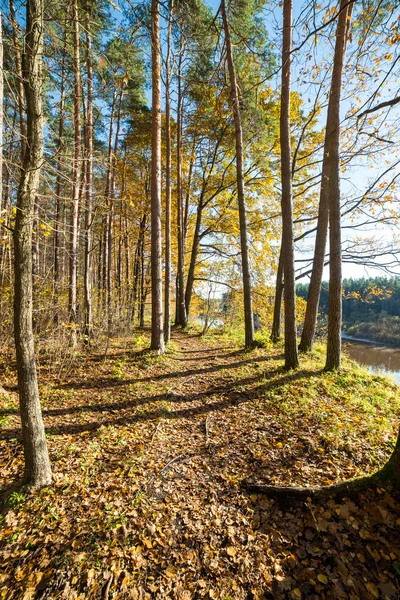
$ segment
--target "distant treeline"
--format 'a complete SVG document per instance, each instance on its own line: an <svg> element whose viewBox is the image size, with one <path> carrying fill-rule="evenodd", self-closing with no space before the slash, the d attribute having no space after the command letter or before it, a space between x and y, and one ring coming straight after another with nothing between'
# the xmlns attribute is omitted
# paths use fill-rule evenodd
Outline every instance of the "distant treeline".
<svg viewBox="0 0 400 600"><path fill-rule="evenodd" d="M356 337L362 337L382 342L396 345L400 345L400 278L394 278L377 277L377 278L343 279L343 326L345 332ZM324 333L324 328L328 311L328 283L324 282L322 286L319 311L320 317L321 333ZM308 284L297 284L297 295L306 299L308 294Z"/></svg>

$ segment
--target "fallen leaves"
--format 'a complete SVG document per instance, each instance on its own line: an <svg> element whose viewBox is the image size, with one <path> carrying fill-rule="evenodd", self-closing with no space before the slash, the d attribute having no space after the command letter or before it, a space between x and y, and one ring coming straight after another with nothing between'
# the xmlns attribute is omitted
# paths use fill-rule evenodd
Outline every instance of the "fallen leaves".
<svg viewBox="0 0 400 600"><path fill-rule="evenodd" d="M390 439L390 405L378 377L373 385L374 405L364 407L368 380L351 374L321 374L317 363L310 364L310 373L291 379L281 375L280 358L258 349L249 354L215 349L204 341L176 332L181 351L166 357L139 357L114 341L105 364L102 350L81 357L74 375L61 384L41 366L42 396L45 402L45 419L56 482L52 489L13 497L6 511L0 534L1 563L0 598L71 597L94 599L107 592L110 600L127 594L138 600L246 599L318 599L395 598L400 580L400 551L398 546L399 502L385 491L369 492L359 501L311 502L284 509L265 497L244 494L237 483L252 473L273 483L292 482L302 485L340 479L373 469L378 460L382 462L391 448L375 442L385 422ZM10 414L6 429L12 437L2 442L8 481L15 479L22 468L21 443L11 435L19 426L17 413ZM386 420L375 423L377 397ZM124 377L113 376L117 360ZM385 393L398 394L388 384ZM355 391L350 403L349 390Z"/></svg>

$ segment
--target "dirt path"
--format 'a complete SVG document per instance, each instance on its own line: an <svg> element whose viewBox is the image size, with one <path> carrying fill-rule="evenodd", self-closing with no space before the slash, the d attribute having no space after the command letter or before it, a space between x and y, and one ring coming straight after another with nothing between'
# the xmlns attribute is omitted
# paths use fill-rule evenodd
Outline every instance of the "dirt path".
<svg viewBox="0 0 400 600"><path fill-rule="evenodd" d="M56 367L41 360L42 402L55 478L55 488L32 495L12 495L4 512L1 562L6 566L0 577L0 598L174 598L184 600L199 598L243 599L252 598L395 598L400 574L398 539L400 519L399 503L386 493L369 493L357 504L348 500L281 507L268 500L243 493L237 483L251 474L268 481L303 484L324 483L369 470L365 458L384 460L385 450L343 439L342 429L331 423L332 415L346 425L351 410L340 400L341 380L330 381L336 395L326 396L327 379L317 362L295 373L283 373L280 351L256 350L249 354L220 341L210 342L175 331L172 352L163 358L140 352L129 342L114 342L104 361L104 350L79 358L57 378ZM22 462L16 404L9 400L3 409L2 451L5 480L12 481L21 470Z"/></svg>

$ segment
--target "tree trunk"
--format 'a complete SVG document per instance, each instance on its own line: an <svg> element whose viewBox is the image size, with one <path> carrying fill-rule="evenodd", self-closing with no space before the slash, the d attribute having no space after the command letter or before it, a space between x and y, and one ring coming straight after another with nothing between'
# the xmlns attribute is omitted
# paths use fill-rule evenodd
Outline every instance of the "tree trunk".
<svg viewBox="0 0 400 600"><path fill-rule="evenodd" d="M78 258L78 227L79 207L80 185L80 159L81 145L80 122L81 85L80 68L80 52L79 29L78 0L74 0L73 5L73 15L74 27L73 46L74 50L73 59L74 83L74 152L72 183L72 201L70 243L69 294L69 320L71 327L71 342L74 346L77 341L77 280Z"/></svg>
<svg viewBox="0 0 400 600"><path fill-rule="evenodd" d="M239 96L233 59L231 38L228 20L226 10L226 1L222 0L221 5L221 11L225 35L225 40L228 66L231 90L231 97L235 127L236 153L237 193L239 214L242 269L244 301L245 335L245 347L251 347L254 343L254 329L252 303L251 281L249 259L246 216L244 186L243 157L243 146Z"/></svg>
<svg viewBox="0 0 400 600"><path fill-rule="evenodd" d="M103 217L103 259L102 282L102 287L104 295L104 312L107 317L108 326L110 325L109 320L108 309L111 304L111 298L109 297L111 293L111 276L109 272L111 256L110 248L111 242L109 238L110 232L110 224L112 208L112 182L113 160L113 138L115 115L115 109L117 98L117 93L115 88L111 108L108 145L108 153L105 195L104 193L105 203L105 208L108 212Z"/></svg>
<svg viewBox="0 0 400 600"><path fill-rule="evenodd" d="M327 121L327 130L329 158L328 176L329 180L329 220L330 224L329 241L330 268L329 291L328 324L326 370L340 369L341 359L342 294L341 226L340 203L340 178L339 174L340 164L339 150L340 136L340 109L341 85L347 34L349 22L348 15L351 19L352 4L346 8L347 0L341 0L336 39L332 79L330 105L332 104L331 115L332 121Z"/></svg>
<svg viewBox="0 0 400 600"><path fill-rule="evenodd" d="M14 297L14 327L23 442L25 462L24 483L39 487L51 484L52 478L39 397L32 325L32 224L34 205L39 186L40 169L43 157L42 80L43 18L43 0L27 0L26 35L22 63L27 109L27 143L17 195L17 208L14 232L14 246L15 250L14 263L15 280Z"/></svg>
<svg viewBox="0 0 400 600"><path fill-rule="evenodd" d="M152 14L152 29L151 33L152 55L152 154L151 177L151 284L152 300L151 333L151 349L161 353L165 352L163 325L162 302L162 271L161 264L162 260L161 241L161 105L160 40L159 7L159 0L152 0L151 10Z"/></svg>
<svg viewBox="0 0 400 600"><path fill-rule="evenodd" d="M92 283L91 260L92 238L91 224L92 218L93 168L93 72L92 55L91 36L90 3L87 3L86 10L86 48L87 54L86 58L87 68L87 109L85 135L86 157L86 188L85 192L86 200L85 223L85 243L84 266L84 318L85 322L84 329L85 341L89 344L91 339L93 326L91 289Z"/></svg>
<svg viewBox="0 0 400 600"><path fill-rule="evenodd" d="M281 335L281 325L282 303L283 292L284 288L283 270L282 245L282 241L281 244L276 280L275 295L274 305L273 320L271 335L271 341L275 343L280 339Z"/></svg>
<svg viewBox="0 0 400 600"><path fill-rule="evenodd" d="M18 39L18 25L15 12L14 0L10 0L10 11L12 27L14 52L15 54L15 64L18 87L18 102L20 125L20 133L21 137L20 141L21 155L21 164L23 163L26 147L27 129L25 121L24 98L24 82L22 73L21 56L21 48Z"/></svg>
<svg viewBox="0 0 400 600"><path fill-rule="evenodd" d="M292 205L292 174L290 136L290 89L291 67L292 23L292 0L284 0L283 9L283 31L281 99L280 122L281 168L282 192L282 257L284 277L284 303L285 355L285 369L294 369L298 367L296 316L296 296L294 254L293 222Z"/></svg>
<svg viewBox="0 0 400 600"><path fill-rule="evenodd" d="M2 214L3 204L2 200L3 198L3 131L3 114L4 108L3 104L4 100L4 87L3 64L3 47L2 24L2 14L0 9L0 219ZM0 230L0 246L1 244L2 233ZM1 253L0 256L1 259Z"/></svg>
<svg viewBox="0 0 400 600"><path fill-rule="evenodd" d="M200 241L200 232L202 216L203 206L203 194L201 194L199 200L197 211L194 235L193 234L193 239L190 263L186 286L185 295L185 300L186 314L189 315L189 313L194 283L195 271Z"/></svg>
<svg viewBox="0 0 400 600"><path fill-rule="evenodd" d="M166 128L166 182L165 180L166 194L165 225L165 282L164 305L164 339L166 344L170 343L171 329L170 321L171 319L170 307L171 275L171 128L170 105L170 86L171 66L170 62L171 52L171 37L173 10L173 0L169 4L169 14L167 44L166 69L165 98Z"/></svg>
<svg viewBox="0 0 400 600"><path fill-rule="evenodd" d="M330 178L330 164L334 155L335 131L339 132L340 122L340 100L342 80L342 69L338 62L342 53L342 65L343 63L347 41L347 32L346 39L340 36L336 35L334 67L328 106L321 180L321 187L318 214L317 230L312 270L308 294L305 318L302 335L299 348L302 352L312 350L315 334L324 265L329 218Z"/></svg>
<svg viewBox="0 0 400 600"><path fill-rule="evenodd" d="M180 38L180 44L178 64L177 117L177 237L178 254L177 269L177 277L178 281L176 303L177 301L177 315L176 324L184 328L187 324L187 317L185 308L184 285L184 234L183 211L183 197L182 174L182 122L183 118L182 111L182 104L183 100L182 91L182 62L183 52L182 41Z"/></svg>
<svg viewBox="0 0 400 600"><path fill-rule="evenodd" d="M61 238L60 234L62 217L62 206L63 202L61 196L62 191L63 169L64 131L65 90L65 68L66 52L67 34L66 32L67 22L65 26L61 75L60 103L59 108L59 116L57 160L56 195L56 211L54 231L54 298L55 306L54 321L57 326L59 318L59 287L61 276L61 266L60 262L61 246Z"/></svg>

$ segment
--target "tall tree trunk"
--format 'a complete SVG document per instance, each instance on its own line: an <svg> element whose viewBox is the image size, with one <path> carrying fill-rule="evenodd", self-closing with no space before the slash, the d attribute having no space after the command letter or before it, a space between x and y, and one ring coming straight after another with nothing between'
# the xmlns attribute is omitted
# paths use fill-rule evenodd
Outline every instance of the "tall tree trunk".
<svg viewBox="0 0 400 600"><path fill-rule="evenodd" d="M281 99L280 124L281 168L282 190L282 257L284 277L284 312L285 318L284 322L285 332L285 369L298 368L298 363L296 319L296 295L294 257L293 218L292 209L292 179L290 133L290 89L291 67L292 23L292 0L284 0L283 9L283 31Z"/></svg>
<svg viewBox="0 0 400 600"><path fill-rule="evenodd" d="M152 303L151 348L161 353L165 351L163 327L162 302L162 271L161 264L162 260L161 247L161 98L160 45L159 0L152 0L151 8L152 18L151 42L152 46L152 151L151 182L151 281Z"/></svg>
<svg viewBox="0 0 400 600"><path fill-rule="evenodd" d="M245 347L251 347L254 342L254 329L252 303L251 281L249 259L246 215L244 185L243 156L243 141L239 97L233 58L230 30L226 10L226 1L222 0L221 5L221 11L225 35L225 41L230 82L231 90L231 96L235 127L236 152L237 193L239 214L242 268L244 303L245 331Z"/></svg>
<svg viewBox="0 0 400 600"><path fill-rule="evenodd" d="M108 295L108 287L111 282L109 279L109 266L108 266L110 255L109 248L110 242L109 238L110 224L111 197L113 161L113 141L115 114L115 110L117 98L117 92L114 88L113 100L111 106L108 146L108 153L105 195L105 207L108 212L103 217L103 258L102 283L104 306L104 311L108 318L108 308L110 303Z"/></svg>
<svg viewBox="0 0 400 600"><path fill-rule="evenodd" d="M185 308L184 287L184 234L183 211L183 196L182 173L182 123L183 119L182 110L183 97L182 90L182 67L183 49L182 40L180 37L180 43L178 63L177 117L177 238L178 253L177 270L177 280L178 280L176 301L177 303L177 314L176 325L186 327L187 323L187 317Z"/></svg>
<svg viewBox="0 0 400 600"><path fill-rule="evenodd" d="M33 326L35 331L37 331L39 308L39 271L40 267L39 262L39 207L38 198L36 195L35 199L33 213L32 249L32 275L33 297L32 301L33 307Z"/></svg>
<svg viewBox="0 0 400 600"><path fill-rule="evenodd" d="M334 66L332 77L328 106L321 179L321 187L319 203L317 229L312 270L308 294L305 318L299 349L305 351L311 350L314 342L325 256L329 220L330 176L331 160L334 155L335 131L339 134L340 120L340 102L342 79L342 68L337 61L341 60L343 64L347 42L347 31L344 42L341 35L336 35ZM351 25L347 18L347 28ZM336 33L339 33L339 22ZM341 9L346 3L341 3ZM346 23L341 25L346 28Z"/></svg>
<svg viewBox="0 0 400 600"><path fill-rule="evenodd" d="M3 65L3 47L2 24L2 14L0 9L0 218L1 218L3 206L3 139L3 113L4 109L3 105L4 99L4 88ZM2 232L0 230L0 245L1 243Z"/></svg>
<svg viewBox="0 0 400 600"><path fill-rule="evenodd" d="M281 326L282 304L282 300L284 287L283 270L282 243L282 241L279 256L277 274L276 278L275 297L274 304L273 321L271 333L271 341L276 342L280 339L281 335Z"/></svg>
<svg viewBox="0 0 400 600"><path fill-rule="evenodd" d="M24 96L24 84L22 72L21 49L18 38L18 25L15 11L14 0L10 0L10 11L12 27L14 52L15 56L15 64L18 87L18 101L20 125L20 132L21 138L20 142L21 154L21 165L23 162L25 153L26 145L27 129L25 121Z"/></svg>
<svg viewBox="0 0 400 600"><path fill-rule="evenodd" d="M110 334L112 332L113 322L112 270L113 246L113 235L115 190L116 168L116 158L118 147L119 137L121 118L122 100L124 88L124 83L121 83L121 87L118 99L117 113L115 121L116 127L114 143L111 154L110 173L109 201L107 243L108 241L107 275L107 302L108 330Z"/></svg>
<svg viewBox="0 0 400 600"><path fill-rule="evenodd" d="M27 143L17 195L17 208L14 232L14 267L15 277L14 300L14 330L16 351L22 430L25 462L24 483L38 487L51 484L52 478L39 397L32 325L32 224L35 199L38 192L40 171L43 155L42 89L43 85L42 70L43 28L43 0L28 0L26 4L26 34L22 62L23 76L27 106Z"/></svg>
<svg viewBox="0 0 400 600"><path fill-rule="evenodd" d="M349 21L348 17L351 17L352 5L346 7L348 0L341 0L336 37L334 60L329 108L331 108L331 121L327 120L327 131L329 159L328 173L329 181L329 220L330 224L329 239L329 262L330 268L329 291L328 324L326 370L340 368L341 358L342 293L342 267L341 244L340 186L340 178L339 174L340 164L339 150L340 138L340 106L342 77Z"/></svg>
<svg viewBox="0 0 400 600"><path fill-rule="evenodd" d="M186 314L189 315L190 307L194 284L195 270L197 259L200 242L200 232L202 216L203 206L203 193L201 193L200 196L197 209L196 220L192 246L190 263L189 268L186 286L185 295L185 300Z"/></svg>
<svg viewBox="0 0 400 600"><path fill-rule="evenodd" d="M84 266L84 306L85 322L84 331L85 339L89 344L92 336L93 323L91 290L92 284L91 254L92 244L92 210L93 176L93 67L92 60L90 3L88 2L86 6L86 50L87 54L86 58L87 74L87 109L85 135L86 157L86 188L85 193L86 199L85 222L85 243Z"/></svg>
<svg viewBox="0 0 400 600"><path fill-rule="evenodd" d="M76 345L77 337L77 280L78 258L78 227L79 207L80 185L80 155L81 151L80 114L81 92L80 61L79 17L78 10L78 0L73 0L73 16L74 26L73 45L74 49L73 60L74 82L74 154L72 184L72 208L71 215L70 248L69 292L69 320L71 327L71 343Z"/></svg>
<svg viewBox="0 0 400 600"><path fill-rule="evenodd" d="M169 15L167 41L166 72L165 93L166 131L166 182L165 180L166 194L165 225L165 281L164 304L164 339L166 344L170 343L171 327L170 323L171 317L170 305L171 279L171 128L170 105L170 88L171 66L170 62L171 52L171 38L173 7L173 0L169 1Z"/></svg>
<svg viewBox="0 0 400 600"><path fill-rule="evenodd" d="M60 262L61 246L61 237L60 233L62 218L62 211L63 201L61 197L63 187L62 183L63 179L64 139L64 122L65 100L65 71L66 51L67 35L66 31L67 25L67 20L65 25L61 74L61 84L60 95L59 116L58 139L58 149L56 187L56 211L54 231L54 299L55 305L54 322L58 325L59 311L59 288L61 277L61 266Z"/></svg>

